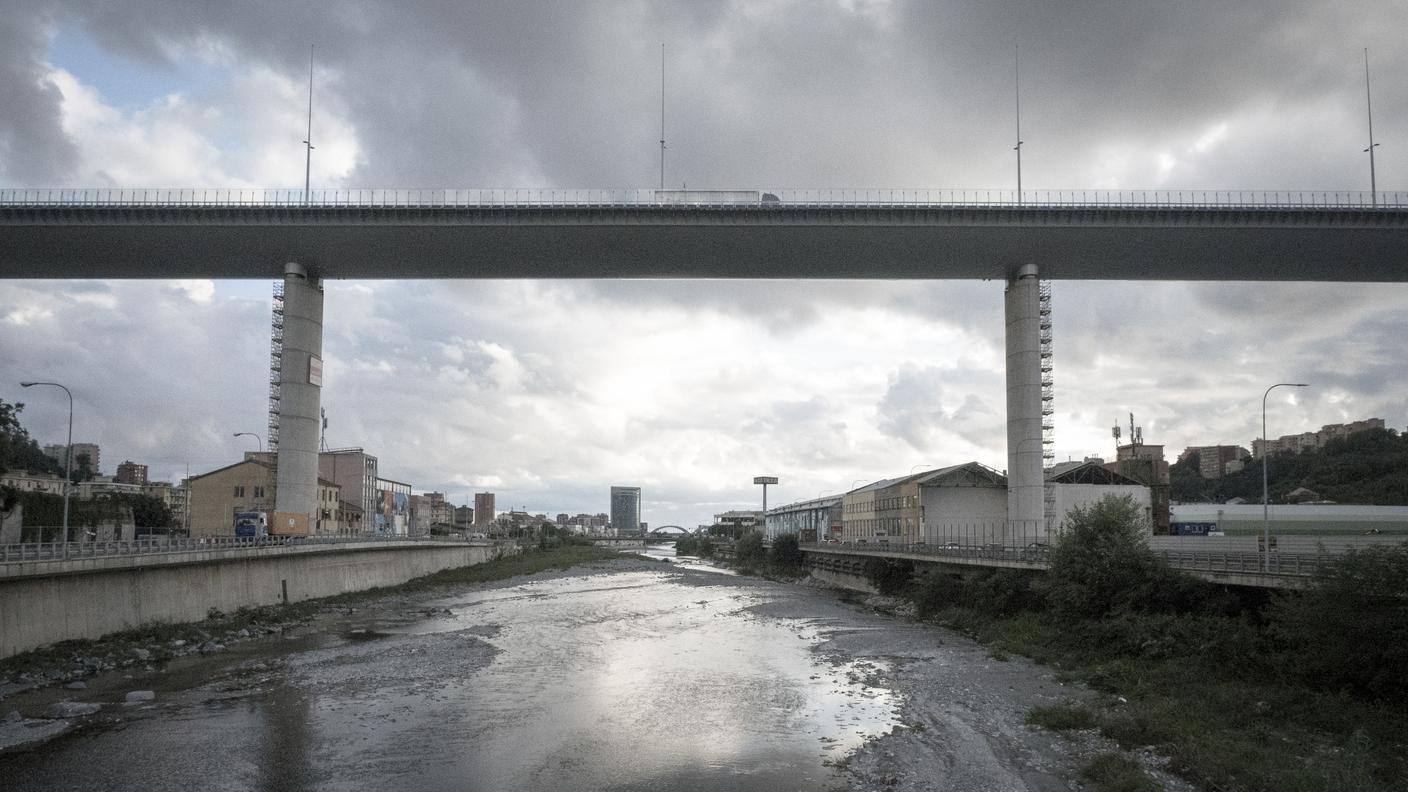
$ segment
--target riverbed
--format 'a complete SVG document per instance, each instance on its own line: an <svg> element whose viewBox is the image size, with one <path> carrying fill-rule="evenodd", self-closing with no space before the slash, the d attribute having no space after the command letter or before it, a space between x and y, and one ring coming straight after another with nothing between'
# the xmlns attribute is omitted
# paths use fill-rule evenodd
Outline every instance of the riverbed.
<svg viewBox="0 0 1408 792"><path fill-rule="evenodd" d="M854 789L1067 790L1099 738L1051 734L1023 724L1029 708L1084 695L1057 682L1047 670L1018 659L1000 661L961 636L877 612L849 594L732 575L697 562L624 560L420 595L391 595L322 618L299 631L236 645L218 656L185 658L153 671L109 675L82 691L50 690L0 701L0 709L34 717L60 697L104 705L97 714L74 720L75 730L30 751L0 755L0 788L8 790L206 789L425 790L830 790ZM122 704L126 691L154 690L154 701Z"/></svg>

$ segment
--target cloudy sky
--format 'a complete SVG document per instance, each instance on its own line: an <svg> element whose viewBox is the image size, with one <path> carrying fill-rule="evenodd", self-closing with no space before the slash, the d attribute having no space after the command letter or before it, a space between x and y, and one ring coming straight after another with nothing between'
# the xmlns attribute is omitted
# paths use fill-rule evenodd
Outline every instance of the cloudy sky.
<svg viewBox="0 0 1408 792"><path fill-rule="evenodd" d="M1363 48L1370 47L1378 188L1408 191L1408 6L1400 2L913 2L878 0L758 0L750 2L248 2L7 0L0 16L0 187L272 187L301 185L309 45L315 50L314 187L653 187L658 179L661 43L666 44L667 183L695 188L1014 187L1014 47L1020 47L1024 184L1026 188L1368 190ZM690 526L759 501L753 475L779 475L770 502L810 498L920 466L975 461L1005 468L1001 284L990 282L331 281L327 285L324 398L331 446L361 445L380 458L382 475L463 498L493 489L501 509L605 512L611 483L643 486L645 521ZM1273 395L1268 418L1272 436L1372 416L1402 431L1408 422L1408 288L1397 285L1056 282L1056 457L1111 456L1110 426L1133 412L1149 443L1248 445L1259 432L1261 392L1272 382L1305 381L1313 388ZM75 440L100 443L106 472L128 457L167 479L228 464L253 443L233 431L265 432L269 282L44 281L36 278L0 285L0 399L27 402L24 419L40 442L62 442L67 414L61 393L20 390L20 379L55 379L76 395Z"/></svg>

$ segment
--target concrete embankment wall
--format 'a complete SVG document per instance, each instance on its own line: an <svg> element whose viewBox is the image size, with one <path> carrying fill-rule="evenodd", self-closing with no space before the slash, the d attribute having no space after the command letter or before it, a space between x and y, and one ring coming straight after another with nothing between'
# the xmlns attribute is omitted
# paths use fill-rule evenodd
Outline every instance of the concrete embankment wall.
<svg viewBox="0 0 1408 792"><path fill-rule="evenodd" d="M879 592L867 576L816 568L810 568L809 572L810 578L834 587L874 594Z"/></svg>
<svg viewBox="0 0 1408 792"><path fill-rule="evenodd" d="M98 637L151 622L179 623L203 620L211 607L224 611L281 603L286 585L288 601L294 602L401 583L442 570L478 564L516 549L456 544L408 543L396 546L378 545L270 548L222 553L193 553L189 559L144 557L141 567L97 563L136 559L105 559L27 564L23 573L0 576L0 659L61 640Z"/></svg>

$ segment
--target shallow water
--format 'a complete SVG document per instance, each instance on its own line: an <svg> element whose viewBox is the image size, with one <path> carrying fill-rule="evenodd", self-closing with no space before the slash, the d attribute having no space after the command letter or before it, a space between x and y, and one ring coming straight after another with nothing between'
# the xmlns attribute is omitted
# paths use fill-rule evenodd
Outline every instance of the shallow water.
<svg viewBox="0 0 1408 792"><path fill-rule="evenodd" d="M831 620L760 615L758 607L775 600L834 596L697 571L679 575L672 569L563 577L481 590L430 603L452 614L412 619L395 615L316 639L313 646L289 654L275 671L244 676L159 696L158 706L128 714L120 724L61 739L36 752L0 758L0 789L188 788L361 790L722 789L748 790L827 789L842 781L828 764L895 723L897 702L890 691L865 684L875 665L826 656L814 650L833 625Z"/></svg>

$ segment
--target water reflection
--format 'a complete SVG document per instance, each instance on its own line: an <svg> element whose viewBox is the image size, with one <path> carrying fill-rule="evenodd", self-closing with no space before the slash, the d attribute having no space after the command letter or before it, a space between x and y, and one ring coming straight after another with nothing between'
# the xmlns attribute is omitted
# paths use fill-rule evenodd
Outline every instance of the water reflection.
<svg viewBox="0 0 1408 792"><path fill-rule="evenodd" d="M896 702L890 691L865 684L875 666L822 656L813 649L835 629L867 629L834 607L831 595L670 567L662 570L564 577L473 592L433 604L450 612L434 618L392 613L318 638L268 672L209 685L165 700L164 708L117 730L65 741L0 767L0 787L8 789L289 789L356 790L393 787L403 790L678 789L784 790L829 788L836 779L826 763L894 725ZM766 614L828 612L828 620Z"/></svg>

